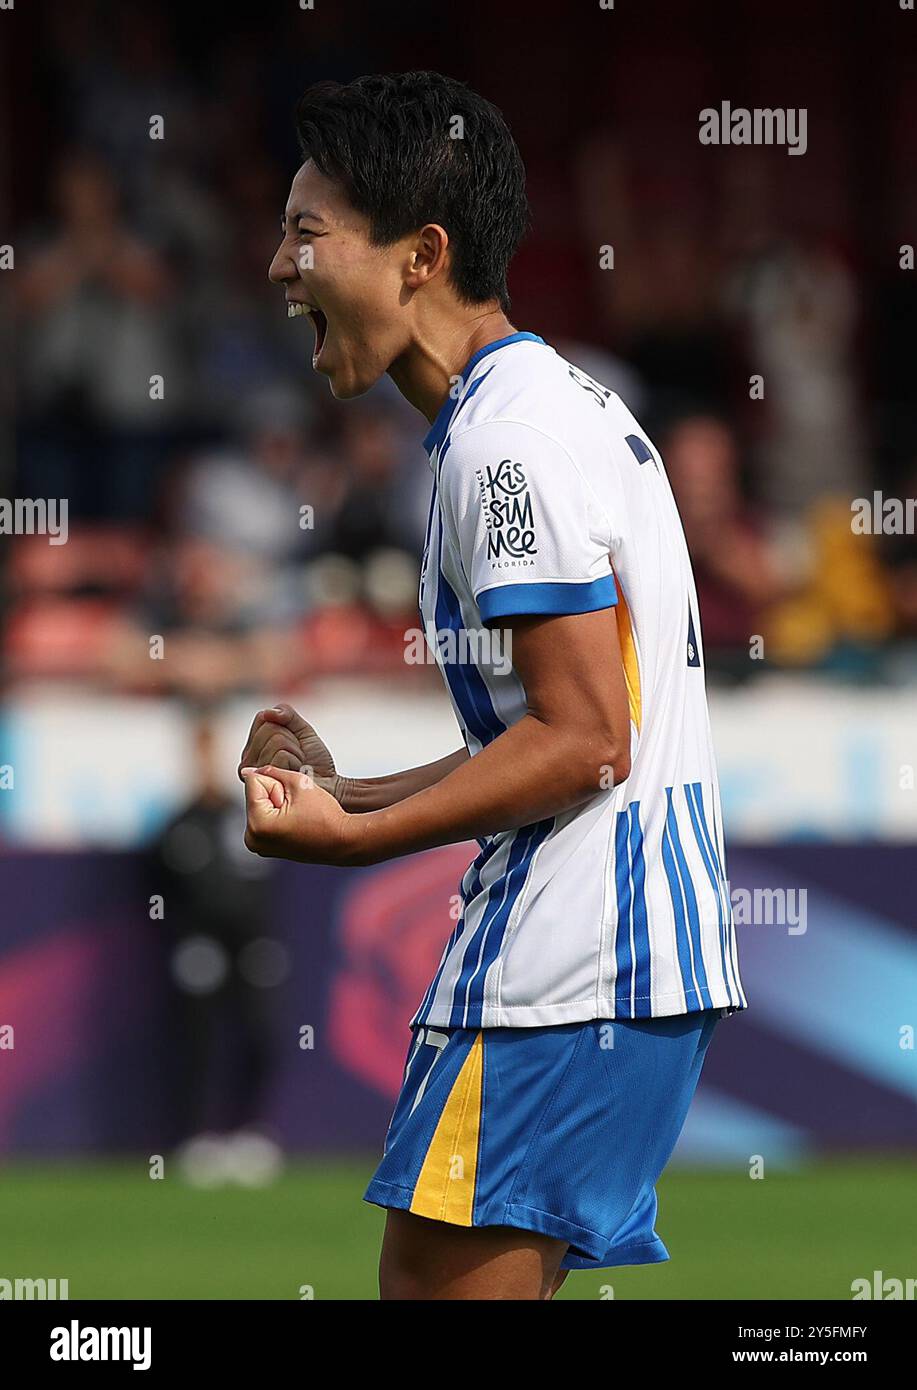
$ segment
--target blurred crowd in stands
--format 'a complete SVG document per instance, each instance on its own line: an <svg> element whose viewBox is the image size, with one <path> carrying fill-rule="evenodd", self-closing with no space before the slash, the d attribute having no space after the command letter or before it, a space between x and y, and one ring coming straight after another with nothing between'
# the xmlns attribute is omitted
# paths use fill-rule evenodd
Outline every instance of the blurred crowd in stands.
<svg viewBox="0 0 917 1390"><path fill-rule="evenodd" d="M32 155L14 167L17 434L12 496L69 499L68 544L21 536L4 542L3 654L7 683L54 676L130 691L162 690L207 698L250 687L283 691L322 672L418 673L404 664L404 628L415 625L417 579L430 487L421 419L386 380L360 401L339 406L312 370L309 320L287 320L281 293L265 279L296 154L290 112L308 81L413 65L440 65L478 85L507 112L528 165L534 226L511 276L513 317L626 399L663 452L695 562L709 667L727 680L775 667L825 669L856 678L897 678L917 671L917 553L914 536L861 536L851 530L851 498L916 494L917 406L912 370L917 272L899 268L899 244L917 240L915 78L902 67L875 74L886 86L875 116L886 175L866 220L860 210L870 161L844 120L844 87L814 73L808 154L701 147L690 119L705 103L698 65L713 62L672 34L650 116L642 116L631 54L583 52L585 99L559 99L549 123L528 90L553 62L549 41L535 33L524 65L495 61L506 32L494 18L494 49L458 30L417 59L396 26L354 37L337 6L287 10L245 33L170 19L160 6L109 11L88 0L45 6L39 70L28 75ZM617 93L613 118L602 109L600 74ZM151 657L152 638L164 638L164 661ZM611 246L615 266L601 269L601 248ZM162 116L162 139L150 138L152 116Z"/></svg>

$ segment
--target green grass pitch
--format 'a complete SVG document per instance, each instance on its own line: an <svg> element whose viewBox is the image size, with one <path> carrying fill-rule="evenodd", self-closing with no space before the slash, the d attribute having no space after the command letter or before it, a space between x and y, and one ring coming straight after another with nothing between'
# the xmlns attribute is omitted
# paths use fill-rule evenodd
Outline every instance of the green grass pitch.
<svg viewBox="0 0 917 1390"><path fill-rule="evenodd" d="M291 1164L275 1183L258 1191L239 1188L193 1189L171 1175L151 1181L144 1160L78 1164L7 1165L0 1173L0 1278L68 1278L70 1298L297 1299L308 1285L315 1299L375 1299L376 1265L384 1214L360 1200L373 1161L317 1159ZM752 1180L743 1173L672 1169L660 1180L657 1228L673 1256L669 1264L571 1274L560 1299L851 1299L851 1281L880 1271L902 1279L917 1275L917 1170L905 1160L852 1160L821 1163Z"/></svg>

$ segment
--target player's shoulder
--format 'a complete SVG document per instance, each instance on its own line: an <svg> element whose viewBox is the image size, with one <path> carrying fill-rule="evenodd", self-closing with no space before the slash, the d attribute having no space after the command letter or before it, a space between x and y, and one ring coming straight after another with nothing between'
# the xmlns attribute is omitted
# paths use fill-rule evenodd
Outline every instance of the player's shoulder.
<svg viewBox="0 0 917 1390"><path fill-rule="evenodd" d="M607 415L622 404L614 393L588 376L540 339L529 335L517 335L491 354L481 357L463 384L449 432L450 450L458 459L476 451L486 438L516 437L527 440L530 447L562 450L575 457L586 447L594 449L607 429Z"/></svg>

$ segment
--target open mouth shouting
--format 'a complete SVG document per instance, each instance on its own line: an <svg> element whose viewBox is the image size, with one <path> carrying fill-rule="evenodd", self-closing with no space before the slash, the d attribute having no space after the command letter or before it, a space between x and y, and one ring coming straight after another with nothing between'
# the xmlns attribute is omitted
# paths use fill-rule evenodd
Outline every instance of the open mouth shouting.
<svg viewBox="0 0 917 1390"><path fill-rule="evenodd" d="M317 367L327 335L327 318L323 311L316 306L297 301L287 301L288 318L307 316L311 319L315 332L315 341L312 362L313 368Z"/></svg>

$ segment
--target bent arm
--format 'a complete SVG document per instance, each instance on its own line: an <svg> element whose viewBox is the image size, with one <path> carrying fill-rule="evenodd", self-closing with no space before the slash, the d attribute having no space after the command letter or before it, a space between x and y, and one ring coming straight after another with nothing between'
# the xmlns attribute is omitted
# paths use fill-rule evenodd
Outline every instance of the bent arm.
<svg viewBox="0 0 917 1390"><path fill-rule="evenodd" d="M380 777L359 779L343 777L337 778L338 786L335 794L345 812L366 813L378 811L394 805L438 783L469 759L468 748L463 748L431 763ZM318 783L325 785L323 779L318 778Z"/></svg>
<svg viewBox="0 0 917 1390"><path fill-rule="evenodd" d="M630 772L630 717L614 609L608 608L589 613L549 617L524 617L511 620L513 663L526 691L527 714L472 758L462 759L440 779L394 804L353 818L351 863L369 864L435 846L485 836L548 818L589 800L603 788L623 781Z"/></svg>

